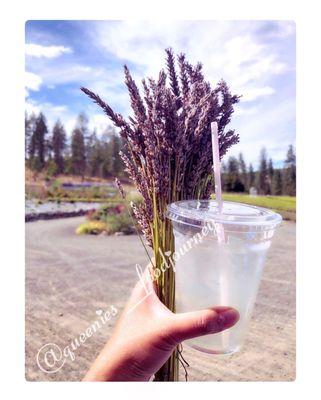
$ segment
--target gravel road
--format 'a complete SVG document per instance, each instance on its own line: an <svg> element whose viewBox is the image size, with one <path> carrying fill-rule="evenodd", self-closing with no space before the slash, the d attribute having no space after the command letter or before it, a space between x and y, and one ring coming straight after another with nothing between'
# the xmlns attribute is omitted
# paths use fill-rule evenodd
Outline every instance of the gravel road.
<svg viewBox="0 0 321 400"><path fill-rule="evenodd" d="M106 323L91 337L78 347L75 339L100 317L100 310L107 311L113 306L121 311L136 280L135 263L146 264L146 257L137 236L75 236L75 228L83 221L83 217L32 222L26 224L26 379L32 381L79 381L111 333L117 317L113 317ZM231 356L216 356L203 354L185 346L184 355L190 364L189 373L189 381L289 381L295 378L295 223L285 221L276 234L274 242L271 247L245 345L242 351ZM42 359L49 347L42 347L51 342L57 347L70 349L72 344L77 347L74 353L75 357L73 361L68 357L62 366L57 362L58 371L50 374L42 371L37 362L37 355L39 351L39 365L43 367ZM53 353L47 353L49 360Z"/></svg>

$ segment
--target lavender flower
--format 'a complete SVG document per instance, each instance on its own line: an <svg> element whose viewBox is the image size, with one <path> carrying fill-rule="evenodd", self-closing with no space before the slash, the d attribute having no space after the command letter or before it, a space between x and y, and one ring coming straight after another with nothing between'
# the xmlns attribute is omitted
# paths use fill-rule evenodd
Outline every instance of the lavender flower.
<svg viewBox="0 0 321 400"><path fill-rule="evenodd" d="M122 185L118 178L115 178L115 183L119 191L122 198L123 199L125 199L126 196Z"/></svg>
<svg viewBox="0 0 321 400"><path fill-rule="evenodd" d="M128 122L119 114L115 113L110 106L97 95L85 88L80 89L97 103L120 131L128 149L127 154L121 154L127 172L139 191L143 195L145 211L137 211L140 220L146 232L148 224L143 218L147 218L152 222L155 216L153 211L153 195L157 195L157 211L160 218L164 218L166 204L176 200L198 196L207 199L212 188L212 180L207 180L211 173L212 162L210 124L216 119L219 129L220 156L222 157L232 145L238 142L238 135L232 130L225 131L226 125L230 122L235 103L239 102L239 97L231 94L227 85L222 79L213 90L203 76L201 63L193 66L187 62L184 54L178 55L178 74L176 70L174 52L170 49L166 49L166 62L170 87L167 86L167 76L164 70L160 72L157 82L150 78L142 82L144 93L143 98L128 69L125 65L125 82L128 89L133 113Z"/></svg>
<svg viewBox="0 0 321 400"><path fill-rule="evenodd" d="M132 210L148 243L153 247L157 268L161 262L160 248L164 254L173 250L173 236L170 223L166 218L166 206L173 201L196 198L208 199L211 193L213 184L212 174L211 123L217 120L219 133L220 158L240 139L233 129L225 129L231 120L235 105L239 100L239 96L231 94L227 84L222 80L214 88L205 80L200 62L195 67L187 62L184 54L180 54L177 58L178 69L175 64L175 57L172 49L166 49L166 72L161 70L157 80L150 78L142 80L142 96L126 65L124 69L125 81L129 94L133 114L126 120L97 95L88 89L81 88L104 112L118 129L125 142L125 150L121 155L126 171L142 196L143 202L138 205L132 204ZM169 309L174 310L174 272L168 269L163 277L157 281L157 292L161 300ZM168 360L157 380L173 380L176 376L169 365L176 365L177 359L172 363ZM125 195L118 179L116 183L122 196Z"/></svg>

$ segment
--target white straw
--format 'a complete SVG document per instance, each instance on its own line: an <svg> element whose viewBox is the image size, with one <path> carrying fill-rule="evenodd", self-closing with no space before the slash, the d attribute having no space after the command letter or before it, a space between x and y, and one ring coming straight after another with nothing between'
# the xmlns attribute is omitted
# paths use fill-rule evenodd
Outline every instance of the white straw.
<svg viewBox="0 0 321 400"><path fill-rule="evenodd" d="M215 193L218 204L219 213L223 212L222 211L223 205L222 200L221 179L220 162L219 151L218 128L217 122L212 122L211 126L212 140L212 144L213 164L215 183Z"/></svg>
<svg viewBox="0 0 321 400"><path fill-rule="evenodd" d="M221 215L223 207L222 197L221 180L221 173L219 151L218 128L217 122L213 122L211 125L212 141L213 166L214 172L215 186L215 190L216 200L218 204L218 210ZM226 275L226 271L224 267L222 269L222 257L224 249L225 248L221 248L220 254L220 258L217 263L221 266L221 270L219 271L220 277L220 293L221 301L222 305L228 305L228 279ZM217 223L216 227L218 238L218 243L225 243L225 236L223 224ZM229 332L222 332L221 335L223 349L228 348L229 344Z"/></svg>

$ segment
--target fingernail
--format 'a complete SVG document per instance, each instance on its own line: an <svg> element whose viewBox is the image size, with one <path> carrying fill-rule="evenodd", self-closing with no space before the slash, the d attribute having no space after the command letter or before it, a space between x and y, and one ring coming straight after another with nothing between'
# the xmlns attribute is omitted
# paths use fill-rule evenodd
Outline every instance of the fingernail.
<svg viewBox="0 0 321 400"><path fill-rule="evenodd" d="M220 330L224 330L229 328L233 326L239 319L239 314L237 310L230 308L232 309L225 310L219 313L218 320L217 322Z"/></svg>

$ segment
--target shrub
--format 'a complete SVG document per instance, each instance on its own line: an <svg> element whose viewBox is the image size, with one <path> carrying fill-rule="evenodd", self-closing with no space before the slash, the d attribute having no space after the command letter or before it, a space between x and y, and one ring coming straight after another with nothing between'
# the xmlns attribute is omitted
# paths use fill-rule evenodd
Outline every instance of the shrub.
<svg viewBox="0 0 321 400"><path fill-rule="evenodd" d="M96 235L106 231L106 225L104 222L100 221L86 221L86 222L82 224L76 229L76 233L77 235L86 234L92 234Z"/></svg>
<svg viewBox="0 0 321 400"><path fill-rule="evenodd" d="M123 204L107 203L102 206L96 211L95 212L88 215L88 219L95 220L101 220L105 222L106 222L106 218L110 215L120 214L123 212L127 212L125 211L125 207Z"/></svg>
<svg viewBox="0 0 321 400"><path fill-rule="evenodd" d="M93 199L94 198L96 199L101 197L100 190L100 188L98 187L93 187L92 192Z"/></svg>
<svg viewBox="0 0 321 400"><path fill-rule="evenodd" d="M119 214L111 214L106 217L105 222L106 220L107 232L108 234L112 234L116 232L121 232L125 234L130 234L134 233L135 229L134 229L132 221L130 217L127 213L123 213Z"/></svg>
<svg viewBox="0 0 321 400"><path fill-rule="evenodd" d="M135 228L133 224L133 220L129 214L125 204L116 204L111 202L105 204L95 211L89 211L87 214L87 222L81 225L77 230L77 234L86 233L94 234L97 233L101 233L98 231L96 232L96 228L102 228L102 231L106 231L108 235L109 234L113 234L117 232L121 232L124 234L131 234L135 232Z"/></svg>

